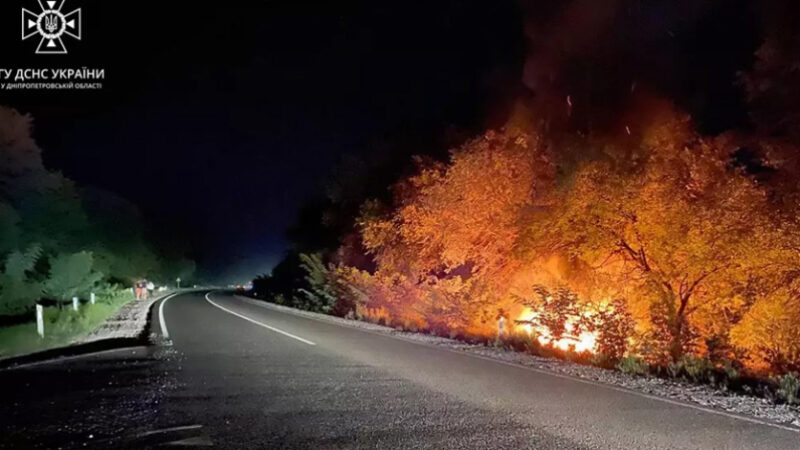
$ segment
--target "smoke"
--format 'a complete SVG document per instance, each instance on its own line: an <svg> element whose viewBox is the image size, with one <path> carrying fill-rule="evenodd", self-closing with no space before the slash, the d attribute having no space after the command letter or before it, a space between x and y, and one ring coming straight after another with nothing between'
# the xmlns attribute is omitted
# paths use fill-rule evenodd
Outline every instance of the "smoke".
<svg viewBox="0 0 800 450"><path fill-rule="evenodd" d="M528 52L523 71L523 83L530 93L530 107L556 124L560 123L579 130L596 130L619 125L613 118L621 115L638 94L654 95L674 101L680 108L689 112L700 126L711 132L742 126L747 120L742 91L737 84L737 74L752 65L754 53L762 41L759 18L761 11L755 0L592 0L550 1L520 0L526 18L525 31L528 42Z"/></svg>

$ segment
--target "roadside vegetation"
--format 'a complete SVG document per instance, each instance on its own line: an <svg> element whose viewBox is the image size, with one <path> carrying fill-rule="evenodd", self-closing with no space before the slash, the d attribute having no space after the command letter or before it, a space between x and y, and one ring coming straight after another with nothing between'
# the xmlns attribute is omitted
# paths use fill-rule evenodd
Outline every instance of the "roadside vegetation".
<svg viewBox="0 0 800 450"><path fill-rule="evenodd" d="M35 322L28 322L10 326L0 327L0 359L69 345L77 342L101 325L127 303L135 299L128 289L116 291L107 298L108 293L98 298L95 304L83 303L76 312L71 308L48 307L44 308L44 324L45 334L43 338L37 334Z"/></svg>
<svg viewBox="0 0 800 450"><path fill-rule="evenodd" d="M80 187L64 176L45 167L40 149L32 138L32 118L9 108L0 107L0 357L66 343L96 327L130 298L130 287L134 281L144 278L156 281L171 281L178 277L188 281L194 269L193 262L181 257L178 251L156 251L135 206L111 193L92 188ZM37 304L45 306L45 339L36 336L35 309ZM97 305L83 305L78 313L71 311L72 298L77 297L85 303L93 292L97 297Z"/></svg>
<svg viewBox="0 0 800 450"><path fill-rule="evenodd" d="M444 158L414 157L414 169L400 174L384 195L360 192L347 196L347 186L356 182L334 175L327 206L320 209L319 220L336 238L323 245L310 239L298 240L289 256L272 273L254 280L255 296L289 306L376 322L397 328L474 341L491 342L539 355L554 356L631 373L677 378L767 396L788 404L797 402L797 374L800 369L800 183L799 105L769 87L797 81L791 43L766 41L751 72L741 75L740 84L750 104L752 127L710 135L702 133L690 116L668 99L632 89L613 120L558 107L547 101L568 96L567 92L517 103L505 126L463 141Z"/></svg>

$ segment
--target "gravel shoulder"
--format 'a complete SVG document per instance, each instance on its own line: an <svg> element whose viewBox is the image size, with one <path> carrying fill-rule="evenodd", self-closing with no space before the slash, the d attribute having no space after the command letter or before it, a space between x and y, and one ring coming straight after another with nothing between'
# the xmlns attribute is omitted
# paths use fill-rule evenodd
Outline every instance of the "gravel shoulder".
<svg viewBox="0 0 800 450"><path fill-rule="evenodd" d="M143 338L147 330L150 309L152 305L161 299L173 294L173 292L166 292L146 300L133 300L122 307L111 317L100 326L76 342L76 344L84 344L109 339L136 339Z"/></svg>
<svg viewBox="0 0 800 450"><path fill-rule="evenodd" d="M71 357L119 348L138 346L148 344L147 334L151 307L161 299L174 294L174 292L166 292L147 300L141 301L132 300L124 305L100 325L89 333L80 335L62 345L0 359L0 369L6 369L17 368L67 357Z"/></svg>
<svg viewBox="0 0 800 450"><path fill-rule="evenodd" d="M347 326L458 351L567 376L680 402L688 403L725 412L767 421L800 430L800 408L786 405L775 405L766 399L724 391L705 385L698 385L680 380L669 380L651 376L637 376L591 366L583 365L558 359L541 357L500 348L469 344L461 341L419 333L408 332L366 322L341 318L313 312L305 311L237 295L237 298L247 303L314 319Z"/></svg>

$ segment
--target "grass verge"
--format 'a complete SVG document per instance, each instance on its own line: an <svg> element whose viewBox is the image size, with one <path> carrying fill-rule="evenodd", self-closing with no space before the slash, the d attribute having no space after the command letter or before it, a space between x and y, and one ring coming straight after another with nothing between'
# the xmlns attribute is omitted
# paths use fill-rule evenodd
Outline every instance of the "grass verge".
<svg viewBox="0 0 800 450"><path fill-rule="evenodd" d="M85 303L80 305L78 311L74 311L70 308L59 308L53 307L44 309L44 320L45 338L40 338L37 333L35 320L27 323L0 328L0 358L6 358L41 351L73 344L101 325L124 305L134 299L128 290L107 298L99 299L95 305Z"/></svg>

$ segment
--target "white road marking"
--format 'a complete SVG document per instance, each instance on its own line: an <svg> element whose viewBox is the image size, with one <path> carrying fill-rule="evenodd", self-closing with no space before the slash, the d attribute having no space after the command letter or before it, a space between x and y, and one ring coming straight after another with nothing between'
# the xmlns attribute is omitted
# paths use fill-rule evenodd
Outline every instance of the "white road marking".
<svg viewBox="0 0 800 450"><path fill-rule="evenodd" d="M275 311L353 330L399 340L425 347L449 352L534 372L544 375L577 382L649 399L725 417L793 432L800 433L800 429L795 427L767 421L757 418L705 407L690 403L649 394L622 387L538 368L476 354L462 350L448 348L425 342L421 342L407 337L357 327L331 320L326 320L330 316L314 317L302 313L306 311L286 311L276 308L271 308L272 304L264 303L262 307Z"/></svg>
<svg viewBox="0 0 800 450"><path fill-rule="evenodd" d="M169 333L166 324L164 314L164 306L169 299L177 295L177 292L164 298L159 306L159 320L162 334L165 339L169 339Z"/></svg>
<svg viewBox="0 0 800 450"><path fill-rule="evenodd" d="M193 425L179 426L168 428L149 431L137 434L136 435L137 438L140 438L154 435L159 434L175 432L185 431L197 429L204 427L198 424L197 425Z"/></svg>
<svg viewBox="0 0 800 450"><path fill-rule="evenodd" d="M547 370L506 361L453 349L441 348L443 350L509 366L527 370L555 377L574 381L641 397L670 404L677 406L689 408L708 413L723 416L728 418L735 419L760 425L764 425L796 433L800 433L800 429L775 423L764 421L756 418L730 413L693 404L632 390L627 388L616 386L568 375L547 371ZM422 345L430 346L436 348L435 346L417 342L397 337L399 339Z"/></svg>
<svg viewBox="0 0 800 450"><path fill-rule="evenodd" d="M211 304L216 307L228 313L270 330L288 337L299 341L312 346L317 345L313 342L308 340L284 331L265 324L257 321L239 313L235 312L220 305L211 300L210 296L210 292L205 295L206 300Z"/></svg>

